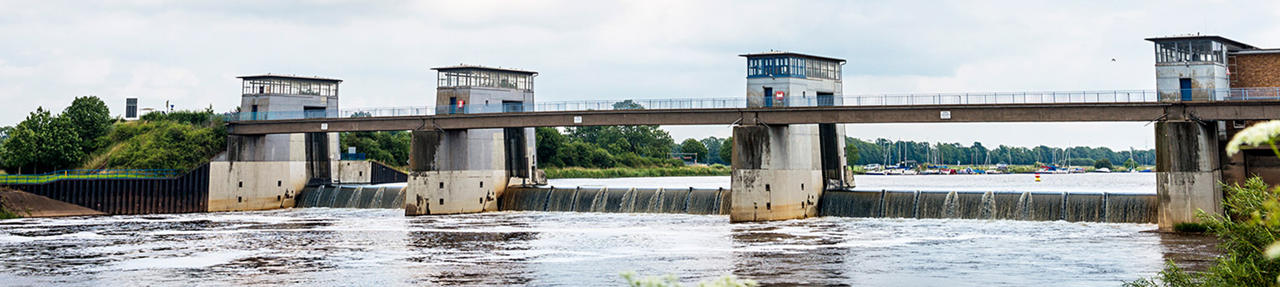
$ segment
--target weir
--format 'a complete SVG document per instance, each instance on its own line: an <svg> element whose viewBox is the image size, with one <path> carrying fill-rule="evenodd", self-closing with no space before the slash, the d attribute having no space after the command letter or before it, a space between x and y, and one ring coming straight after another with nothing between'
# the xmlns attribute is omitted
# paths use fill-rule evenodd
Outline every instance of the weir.
<svg viewBox="0 0 1280 287"><path fill-rule="evenodd" d="M334 208L364 208L397 209L403 208L405 195L405 185L321 185L308 187L301 192L294 207L301 208L329 207Z"/></svg>
<svg viewBox="0 0 1280 287"><path fill-rule="evenodd" d="M664 213L687 214L718 215L728 214L728 189L661 188L534 188L520 187L508 189L499 202L498 209L505 211L555 211L578 212L623 213Z"/></svg>
<svg viewBox="0 0 1280 287"><path fill-rule="evenodd" d="M955 219L1092 222L1125 223L1157 223L1159 202L1155 194L1070 192L922 191L865 191L827 190L817 200L814 216L876 218ZM728 200L732 195L728 189L658 188L611 188L607 187L541 188L509 188L499 201L499 211L540 211L626 213L668 213L714 215L731 215Z"/></svg>

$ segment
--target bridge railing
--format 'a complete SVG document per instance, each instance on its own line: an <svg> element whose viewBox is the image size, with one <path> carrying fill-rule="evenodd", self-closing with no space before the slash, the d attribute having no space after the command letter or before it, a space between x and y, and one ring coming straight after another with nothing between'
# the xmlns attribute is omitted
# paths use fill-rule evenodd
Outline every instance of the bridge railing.
<svg viewBox="0 0 1280 287"><path fill-rule="evenodd" d="M113 169L91 170L78 170L60 170L52 172L40 174L30 174L0 175L0 184L36 184L65 179L96 179L125 178L131 179L140 178L168 178L182 176L186 171L182 170L168 169Z"/></svg>
<svg viewBox="0 0 1280 287"><path fill-rule="evenodd" d="M586 111L593 110L749 108L787 107L948 105L1001 104L1061 104L1084 103L1136 103L1172 101L1280 100L1280 88L1237 88L1233 89L1180 89L1163 91L1143 90L1012 92L912 94L854 95L845 96L813 95L774 97L758 97L606 100L542 102L528 104L516 104L510 103L391 107L344 109L337 111L298 111L230 113L223 115L226 121L241 121L324 118L417 116L522 112Z"/></svg>

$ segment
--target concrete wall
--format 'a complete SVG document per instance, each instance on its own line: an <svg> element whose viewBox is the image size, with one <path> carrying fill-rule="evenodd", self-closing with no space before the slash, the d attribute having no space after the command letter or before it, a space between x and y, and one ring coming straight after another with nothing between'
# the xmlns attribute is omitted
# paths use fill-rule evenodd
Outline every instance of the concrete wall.
<svg viewBox="0 0 1280 287"><path fill-rule="evenodd" d="M409 181L405 190L405 215L417 215L470 213L497 210L497 201L508 184L503 145L503 133L489 130L457 130L443 131L434 130L430 131L414 131L411 146Z"/></svg>
<svg viewBox="0 0 1280 287"><path fill-rule="evenodd" d="M1224 65L1212 62L1194 62L1189 64L1185 63L1160 63L1156 65L1157 89L1161 97L1161 101L1181 101L1180 79L1189 77L1192 81L1193 94L1192 98L1197 101L1216 100L1221 100L1225 93L1214 95L1211 91L1218 89L1230 89L1229 79Z"/></svg>
<svg viewBox="0 0 1280 287"><path fill-rule="evenodd" d="M534 102L534 93L530 91L510 89L479 87L470 87L466 88L438 88L435 104L438 107L445 107L453 105L449 100L455 96L457 100L464 101L464 107L468 113L489 113L502 112L502 101L516 101L527 104L526 109L531 109ZM443 112L437 111L442 114L447 113L447 109Z"/></svg>
<svg viewBox="0 0 1280 287"><path fill-rule="evenodd" d="M1280 68L1280 53L1268 53L1266 54L1233 54L1229 57L1233 65L1231 71L1231 87L1241 88L1258 87L1280 87Z"/></svg>
<svg viewBox="0 0 1280 287"><path fill-rule="evenodd" d="M1185 222L1196 222L1195 213L1199 210L1212 214L1221 214L1222 192L1218 184L1221 179L1218 158L1219 150L1216 125L1204 126L1196 122L1186 121L1168 121L1156 123L1157 193L1160 203L1158 224L1161 230L1171 230L1175 224Z"/></svg>
<svg viewBox="0 0 1280 287"><path fill-rule="evenodd" d="M270 93L266 94L248 94L242 95L242 99L241 112L253 112L252 106L257 105L259 113L267 113L265 116L271 117L273 112L276 115L297 117L302 114L293 112L302 112L306 108L325 108L327 112L333 112L335 117L338 110L338 101L336 97L313 95L279 94Z"/></svg>
<svg viewBox="0 0 1280 287"><path fill-rule="evenodd" d="M306 175L306 161L281 162L277 161L241 162L227 161L216 161L210 163L209 176L209 201L208 208L210 212L227 211L263 210L294 207L294 197L305 187L309 178Z"/></svg>
<svg viewBox="0 0 1280 287"><path fill-rule="evenodd" d="M811 79L786 77L777 78L748 78L747 83L747 89L748 107L764 107L763 99L767 96L774 100L773 107L782 107L785 103L773 99L774 95L764 95L764 87L771 87L774 92L784 91L786 99L793 99L794 105L801 106L805 103L811 103L816 99L819 92L835 94L835 105L841 105L842 83L834 80Z"/></svg>
<svg viewBox="0 0 1280 287"><path fill-rule="evenodd" d="M368 183L372 182L371 179L372 163L368 161L334 161L335 166L334 168L336 175L334 179L342 183Z"/></svg>
<svg viewBox="0 0 1280 287"><path fill-rule="evenodd" d="M816 125L793 125L789 126L739 126L734 128L733 169L731 181L730 218L733 222L779 220L811 217L817 215L817 203L823 189L823 184Z"/></svg>

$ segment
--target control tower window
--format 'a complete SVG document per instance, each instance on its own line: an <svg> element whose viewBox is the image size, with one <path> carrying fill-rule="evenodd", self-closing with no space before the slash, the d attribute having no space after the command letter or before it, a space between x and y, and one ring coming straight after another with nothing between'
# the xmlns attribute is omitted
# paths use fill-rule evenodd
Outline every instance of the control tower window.
<svg viewBox="0 0 1280 287"><path fill-rule="evenodd" d="M311 95L335 97L338 95L338 83L334 81L313 80L298 78L253 77L255 78L244 78L243 83L243 94L280 94Z"/></svg>
<svg viewBox="0 0 1280 287"><path fill-rule="evenodd" d="M438 79L438 87L447 88L474 87L483 87L513 89L531 91L533 90L533 75L529 73L512 72L499 70L471 69L449 69L447 70L439 70Z"/></svg>
<svg viewBox="0 0 1280 287"><path fill-rule="evenodd" d="M834 61L793 56L774 56L768 57L748 58L747 78L770 77L790 77L824 79L837 80L841 80L841 67L839 63Z"/></svg>
<svg viewBox="0 0 1280 287"><path fill-rule="evenodd" d="M1227 49L1222 43L1207 39L1164 41L1155 43L1156 63L1175 63L1198 62L1212 62L1225 64Z"/></svg>

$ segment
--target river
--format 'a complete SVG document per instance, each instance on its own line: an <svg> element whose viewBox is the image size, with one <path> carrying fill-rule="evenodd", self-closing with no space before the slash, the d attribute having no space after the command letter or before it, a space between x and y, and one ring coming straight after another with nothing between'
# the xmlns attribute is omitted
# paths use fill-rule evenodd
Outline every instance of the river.
<svg viewBox="0 0 1280 287"><path fill-rule="evenodd" d="M1199 265L1214 255L1211 238L1154 233L1152 224L1131 224L1003 221L999 220L823 218L729 225L727 216L550 212L499 212L465 215L406 217L397 209L298 208L272 211L74 218L0 220L0 281L5 285L75 285L96 286L143 285L199 285L222 286L254 284L342 286L468 285L622 286L621 271L635 271L643 275L675 275L687 284L731 273L767 284L799 284L881 286L945 285L950 286L1119 286L1122 282L1156 274L1166 259ZM553 180L556 185L636 185L714 187L728 177ZM860 176L859 189L878 180L890 181L878 188L893 189L925 188L932 185L905 186L911 177L927 180L994 180L948 176L908 176L897 179ZM1078 174L1044 178L1040 187L1079 186L1060 179ZM1143 181L1139 174L1115 177L1116 181ZM1016 182L1020 175L1000 175Z"/></svg>

